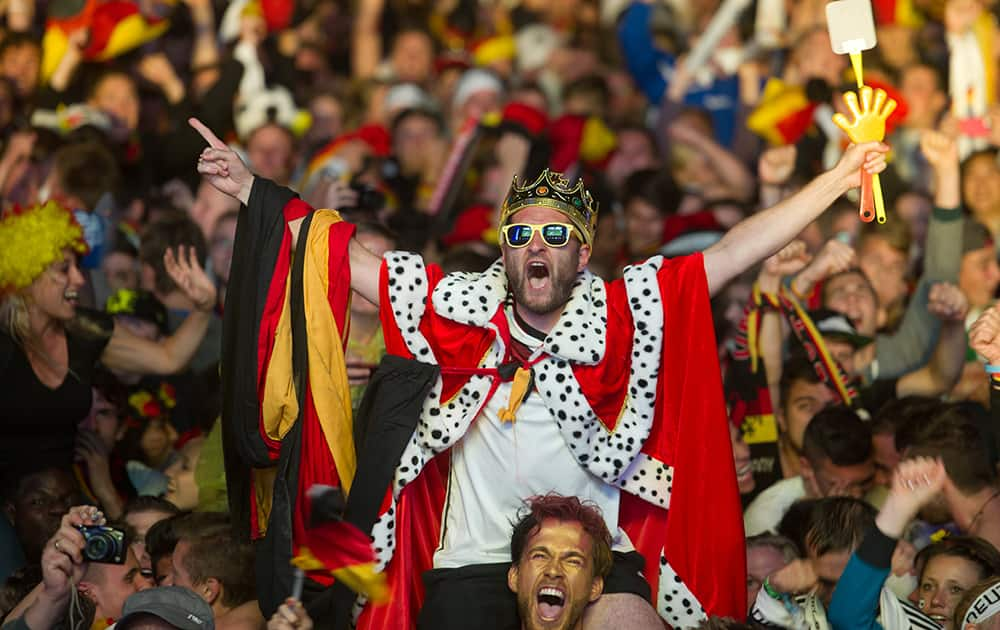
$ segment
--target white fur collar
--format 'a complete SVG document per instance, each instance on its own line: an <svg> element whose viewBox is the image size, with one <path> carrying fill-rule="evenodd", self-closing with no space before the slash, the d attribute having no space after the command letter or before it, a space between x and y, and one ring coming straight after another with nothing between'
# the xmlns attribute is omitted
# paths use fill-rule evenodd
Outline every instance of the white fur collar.
<svg viewBox="0 0 1000 630"><path fill-rule="evenodd" d="M591 365L601 362L605 352L605 331L607 323L607 301L604 281L586 270L577 277L570 297L559 319L538 351L579 364ZM449 274L440 281L433 291L432 301L435 313L457 322L478 327L485 327L503 304L508 292L507 278L502 259L498 259L483 273L458 272Z"/></svg>

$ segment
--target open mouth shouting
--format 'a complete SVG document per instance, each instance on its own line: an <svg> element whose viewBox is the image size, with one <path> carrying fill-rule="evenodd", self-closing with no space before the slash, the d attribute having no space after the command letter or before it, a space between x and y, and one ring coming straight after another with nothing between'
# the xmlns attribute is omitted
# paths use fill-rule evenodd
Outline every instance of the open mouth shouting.
<svg viewBox="0 0 1000 630"><path fill-rule="evenodd" d="M64 300L73 306L77 306L79 298L79 295L77 291L72 289L67 289L63 295Z"/></svg>
<svg viewBox="0 0 1000 630"><path fill-rule="evenodd" d="M741 483L746 482L753 478L753 470L750 461L748 460L744 462L737 462L736 474L739 482Z"/></svg>
<svg viewBox="0 0 1000 630"><path fill-rule="evenodd" d="M566 596L563 588L552 586L542 586L537 592L536 597L538 617L544 622L553 622L559 620L564 613Z"/></svg>
<svg viewBox="0 0 1000 630"><path fill-rule="evenodd" d="M550 271L548 265L542 261L538 260L534 260L527 263L525 277L527 278L529 289L536 290L543 290L548 286L550 275Z"/></svg>

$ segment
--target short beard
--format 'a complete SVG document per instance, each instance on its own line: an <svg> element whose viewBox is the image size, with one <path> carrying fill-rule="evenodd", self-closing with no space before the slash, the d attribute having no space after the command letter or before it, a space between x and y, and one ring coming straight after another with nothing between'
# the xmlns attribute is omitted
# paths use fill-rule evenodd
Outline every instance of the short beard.
<svg viewBox="0 0 1000 630"><path fill-rule="evenodd" d="M548 298L541 302L532 303L528 295L527 285L528 279L523 269L508 272L508 283L516 305L536 315L547 315L563 307L569 300L572 294L578 274L576 270L577 264L574 260L572 265L563 269L551 268L549 280L551 289Z"/></svg>

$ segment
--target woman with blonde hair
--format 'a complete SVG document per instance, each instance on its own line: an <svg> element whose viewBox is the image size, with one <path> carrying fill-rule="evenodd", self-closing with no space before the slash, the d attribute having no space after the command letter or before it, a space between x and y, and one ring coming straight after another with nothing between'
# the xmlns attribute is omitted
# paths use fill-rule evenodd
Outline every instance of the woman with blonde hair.
<svg viewBox="0 0 1000 630"><path fill-rule="evenodd" d="M197 306L173 335L158 342L143 339L116 325L110 315L77 307L79 292L85 282L76 260L87 251L82 229L68 211L51 201L43 205L10 211L0 216L0 435L0 478L48 466L68 468L72 464L77 423L88 414L91 404L91 378L98 362L115 371L167 374L183 369L203 339L216 298L215 289L198 262L193 248L179 247L177 252L167 251L164 260L168 273Z"/></svg>

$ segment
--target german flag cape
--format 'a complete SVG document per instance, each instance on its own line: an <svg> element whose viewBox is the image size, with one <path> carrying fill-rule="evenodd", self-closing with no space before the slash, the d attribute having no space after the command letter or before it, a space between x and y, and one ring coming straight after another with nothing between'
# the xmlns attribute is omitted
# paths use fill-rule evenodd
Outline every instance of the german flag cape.
<svg viewBox="0 0 1000 630"><path fill-rule="evenodd" d="M290 559L305 539L308 511L304 491L315 484L350 488L356 466L351 426L351 411L343 352L348 334L348 308L350 292L349 242L354 230L333 211L312 209L288 190L258 177L238 220L230 282L224 313L222 373L224 444L231 513L240 530L258 542L258 598L265 615L269 615L291 591ZM291 221L302 220L296 251L292 253Z"/></svg>

